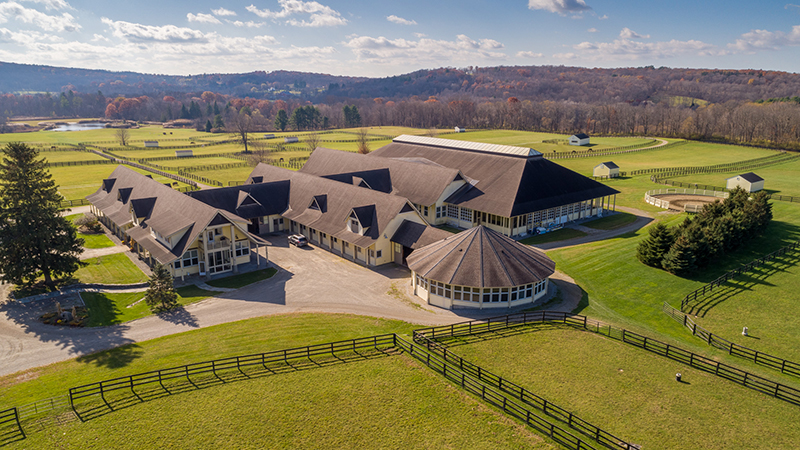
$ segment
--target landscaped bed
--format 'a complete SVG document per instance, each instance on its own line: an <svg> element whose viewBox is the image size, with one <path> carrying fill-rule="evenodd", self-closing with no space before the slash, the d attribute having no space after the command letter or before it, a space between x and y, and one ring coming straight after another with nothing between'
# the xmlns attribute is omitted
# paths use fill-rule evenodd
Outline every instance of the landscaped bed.
<svg viewBox="0 0 800 450"><path fill-rule="evenodd" d="M144 300L145 292L123 293L107 293L85 292L81 294L89 314L87 326L103 326L122 323L151 315L151 310ZM177 288L178 298L178 303L183 306L214 296L217 292L207 291L192 285Z"/></svg>

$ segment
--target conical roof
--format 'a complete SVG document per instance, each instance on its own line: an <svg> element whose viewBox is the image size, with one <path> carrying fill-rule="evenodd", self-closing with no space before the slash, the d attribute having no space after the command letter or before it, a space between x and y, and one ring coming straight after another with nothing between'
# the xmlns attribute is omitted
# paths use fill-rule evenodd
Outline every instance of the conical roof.
<svg viewBox="0 0 800 450"><path fill-rule="evenodd" d="M408 267L420 276L447 284L476 287L510 287L542 281L554 273L556 263L538 249L520 243L500 233L483 226L478 226L414 251L407 259Z"/></svg>

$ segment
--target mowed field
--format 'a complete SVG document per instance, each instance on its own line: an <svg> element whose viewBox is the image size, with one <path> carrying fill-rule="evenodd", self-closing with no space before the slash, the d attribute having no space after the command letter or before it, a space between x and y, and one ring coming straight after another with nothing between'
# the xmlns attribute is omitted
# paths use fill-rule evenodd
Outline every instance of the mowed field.
<svg viewBox="0 0 800 450"><path fill-rule="evenodd" d="M66 433L89 448L109 448L120 442L113 437L125 435L132 446L149 447L155 442L174 442L176 447L300 448L313 446L352 448L560 448L401 354L333 364L274 375L209 384L206 388L162 397L119 410L90 421L29 428L29 438L8 448L40 448L69 445L58 439ZM603 428L645 448L792 448L800 438L797 429L800 408L607 338L573 330L543 328L533 332L455 346L454 352L568 409ZM710 347L661 311L664 302L677 306L684 295L745 262L800 239L800 204L774 201L774 221L765 233L706 269L684 279L641 264L635 258L636 247L647 235L647 228L615 238L548 252L559 270L573 278L585 294L576 312L651 336L800 389L800 380ZM69 387L104 379L221 357L288 348L388 332L407 334L416 326L381 319L325 314L305 314L261 318L218 326L144 342L0 378L0 409L63 394ZM696 320L716 334L752 348L800 362L796 344L800 331L800 302L796 302L798 257L791 255L725 287L707 301ZM587 176L599 162L614 161L625 171L657 167L699 166L736 162L772 155L770 150L691 142L682 146L609 156L552 160ZM608 185L620 191L615 204L647 211L657 220L676 227L687 215L670 213L644 203L644 191L664 188L643 175L606 181ZM50 169L69 189L95 191L115 166L111 164ZM567 136L500 130L441 135L492 143L538 147L530 142ZM767 179L767 188L789 192L800 165L789 163L753 170ZM195 172L224 182L244 180L250 167ZM241 161L217 157L155 162L175 168ZM427 129L371 128L375 134L427 134ZM174 150L129 150L132 159L163 152L165 157L174 155ZM355 152L355 143L320 143L324 146ZM235 143L202 148L227 149L232 153L242 150ZM610 139L648 141L643 138L609 138L608 146L628 145ZM741 337L741 326L750 326L752 338ZM674 373L681 372L686 383L675 383ZM371 141L373 150L391 141ZM303 150L278 154L308 155Z"/></svg>

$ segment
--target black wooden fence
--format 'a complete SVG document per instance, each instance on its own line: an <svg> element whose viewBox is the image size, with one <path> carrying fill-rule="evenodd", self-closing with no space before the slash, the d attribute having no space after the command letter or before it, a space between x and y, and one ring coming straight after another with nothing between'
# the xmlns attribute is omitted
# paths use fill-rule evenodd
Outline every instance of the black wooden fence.
<svg viewBox="0 0 800 450"><path fill-rule="evenodd" d="M462 358L434 340L420 334L415 334L414 337L417 342L440 356L443 362L489 386L512 396L528 406L532 406L551 417L556 419L605 447L616 449L624 449L629 450L637 447L579 417L573 413L516 384L486 370Z"/></svg>
<svg viewBox="0 0 800 450"><path fill-rule="evenodd" d="M739 275L749 272L789 252L796 250L800 247L800 241L796 241L771 253L751 261L737 268L727 272L721 276L707 284L686 295L681 302L681 306L680 310L683 312L689 306L690 302L696 302L698 298L712 292L714 288L722 286L723 284Z"/></svg>
<svg viewBox="0 0 800 450"><path fill-rule="evenodd" d="M110 164L115 163L115 161L105 159L101 160L95 160L77 161L55 162L50 162L46 163L46 167L57 167L74 166L89 165L106 164Z"/></svg>
<svg viewBox="0 0 800 450"><path fill-rule="evenodd" d="M513 314L491 318L485 321L471 321L447 326L427 328L413 331L415 340L444 338L471 335L537 323L559 323L601 333L624 342L734 382L795 405L800 406L800 390L769 380L751 373L706 357L648 337L596 321L590 321L586 316L574 315L560 312L536 311Z"/></svg>
<svg viewBox="0 0 800 450"><path fill-rule="evenodd" d="M657 178L658 175L651 176L651 181L660 184L685 188L698 189L721 191L728 192L728 188L701 184L697 183L682 182L678 181ZM774 194L768 194L769 199L790 202L800 202L800 197L794 196L789 196Z"/></svg>
<svg viewBox="0 0 800 450"><path fill-rule="evenodd" d="M395 335L388 334L368 337L255 354L236 356L163 369L110 379L75 387L69 389L69 402L74 412L81 417L76 404L82 400L99 398L110 408L106 395L111 392L121 390L129 390L136 396L135 388L150 385L157 385L165 389L164 383L176 379L183 379L191 383L192 378L208 374L216 376L224 372L235 371L242 372L243 368L259 366L265 369L270 365L279 364L288 364L293 361L306 360L315 356L335 355L346 352L352 352L362 349L387 349L395 346Z"/></svg>
<svg viewBox="0 0 800 450"><path fill-rule="evenodd" d="M699 325L686 314L672 307L668 303L664 302L662 309L665 313L680 323L685 327L692 331L692 334L699 337L704 340L710 345L727 351L731 355L745 358L754 362L780 371L787 374L800 377L800 364L772 355L742 346L712 333Z"/></svg>
<svg viewBox="0 0 800 450"><path fill-rule="evenodd" d="M702 166L691 166L669 167L642 169L632 171L630 175L653 174L668 174L672 175L676 174L683 175L720 172L730 172L740 170L744 170L776 164L792 160L800 155L782 152L771 155L754 159L714 165Z"/></svg>
<svg viewBox="0 0 800 450"><path fill-rule="evenodd" d="M20 437L24 438L25 436L24 432L21 426L18 411L16 407L0 411L0 444L3 444L5 441L14 439Z"/></svg>
<svg viewBox="0 0 800 450"><path fill-rule="evenodd" d="M563 152L543 153L543 157L547 159L564 159L579 158L611 155L648 150L661 149L665 149L686 144L688 141L679 141L666 144L662 146L652 146L658 140L651 140L650 142L626 146L616 147L595 151L591 149L580 151L576 150L572 152Z"/></svg>

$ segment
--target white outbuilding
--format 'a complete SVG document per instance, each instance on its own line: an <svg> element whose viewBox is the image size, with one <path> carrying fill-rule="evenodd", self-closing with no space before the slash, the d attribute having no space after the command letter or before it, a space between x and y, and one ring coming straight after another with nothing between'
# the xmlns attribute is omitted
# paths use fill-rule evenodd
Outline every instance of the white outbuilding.
<svg viewBox="0 0 800 450"><path fill-rule="evenodd" d="M726 189L733 189L737 187L740 187L748 192L756 192L764 189L764 179L752 172L743 174L732 177L726 179Z"/></svg>
<svg viewBox="0 0 800 450"><path fill-rule="evenodd" d="M599 164L593 168L593 177L611 178L615 178L620 176L619 166L613 162L609 161L610 162L604 162Z"/></svg>
<svg viewBox="0 0 800 450"><path fill-rule="evenodd" d="M455 128L454 126L454 132L457 133L464 133L466 131L464 127L460 127L456 126Z"/></svg>
<svg viewBox="0 0 800 450"><path fill-rule="evenodd" d="M585 133L581 133L570 136L569 141L570 145L580 146L589 145L590 141L590 136Z"/></svg>
<svg viewBox="0 0 800 450"><path fill-rule="evenodd" d="M155 148L159 147L159 142L157 141L145 140L144 142L144 146L148 148Z"/></svg>

